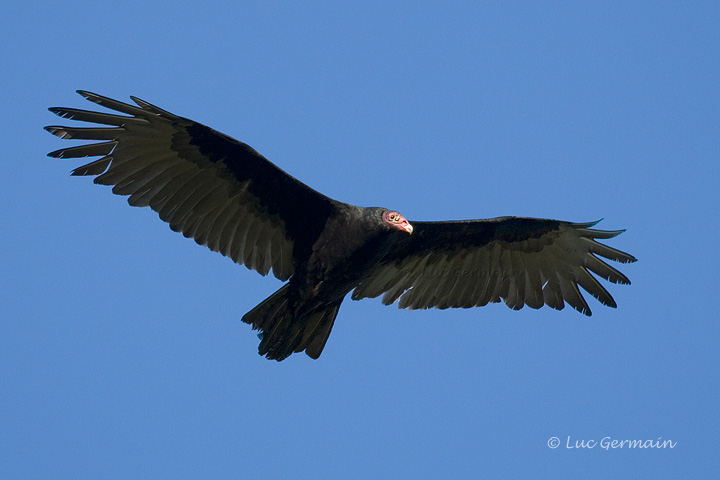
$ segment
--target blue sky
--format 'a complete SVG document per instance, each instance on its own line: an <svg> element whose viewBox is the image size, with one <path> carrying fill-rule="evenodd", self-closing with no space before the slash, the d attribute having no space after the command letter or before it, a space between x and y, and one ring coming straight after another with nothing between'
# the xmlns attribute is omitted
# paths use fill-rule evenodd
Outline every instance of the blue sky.
<svg viewBox="0 0 720 480"><path fill-rule="evenodd" d="M180 2L15 2L6 6L0 21L4 155L0 167L3 220L0 302L0 476L10 478L707 478L719 470L717 254L720 167L720 6L711 2L270 2ZM249 143L282 168L322 192L349 203L394 207L413 221L518 215L588 221L605 218L600 227L628 230L609 244L638 256L639 263L621 266L634 285L609 285L619 309L594 304L590 319L568 308L512 311L500 304L470 310L404 311L371 300L345 302L323 355L317 362L298 354L279 364L257 356L258 337L239 318L281 285L276 279L256 274L172 232L151 210L134 208L89 179L68 176L78 162L48 158L45 153L70 144L42 132L43 125L64 123L45 110L50 106L91 107L73 91L86 89L124 100L133 94ZM605 449L598 444L604 439L672 440L673 449ZM567 448L577 441L598 442L595 448ZM557 449L547 447L552 436L561 442Z"/></svg>

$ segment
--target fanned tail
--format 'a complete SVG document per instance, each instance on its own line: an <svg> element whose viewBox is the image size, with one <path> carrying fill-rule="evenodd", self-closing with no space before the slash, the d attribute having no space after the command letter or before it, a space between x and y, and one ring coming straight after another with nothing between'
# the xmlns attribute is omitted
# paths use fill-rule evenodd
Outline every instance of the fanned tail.
<svg viewBox="0 0 720 480"><path fill-rule="evenodd" d="M269 359L280 361L286 358L293 353L305 350L307 355L316 360L320 356L330 333L339 309L341 301L335 304L321 306L306 313L299 315L289 306L288 295L288 285L285 285L243 316L242 321L252 325L253 329L260 330L261 342L258 349L260 355L264 355Z"/></svg>

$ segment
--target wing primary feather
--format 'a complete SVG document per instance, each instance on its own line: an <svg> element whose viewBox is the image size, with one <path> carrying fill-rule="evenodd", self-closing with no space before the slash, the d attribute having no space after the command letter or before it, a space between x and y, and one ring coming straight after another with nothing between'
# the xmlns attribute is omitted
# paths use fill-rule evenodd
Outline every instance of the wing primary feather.
<svg viewBox="0 0 720 480"><path fill-rule="evenodd" d="M78 90L77 93L90 101L110 109L135 116L143 117L147 115L147 112L136 106L107 97L83 90Z"/></svg>
<svg viewBox="0 0 720 480"><path fill-rule="evenodd" d="M619 250L585 237L581 237L581 240L585 242L588 246L588 250L593 253L609 259L623 263L631 263L636 261L635 257Z"/></svg>
<svg viewBox="0 0 720 480"><path fill-rule="evenodd" d="M130 96L131 99L137 104L145 111L149 112L155 115L166 117L174 120L181 119L178 116L168 111L154 105L135 96Z"/></svg>
<svg viewBox="0 0 720 480"><path fill-rule="evenodd" d="M598 258L588 253L584 259L584 266L588 268L588 269L602 278L613 283L626 284L630 284L630 280L622 273L610 265L604 262Z"/></svg>
<svg viewBox="0 0 720 480"><path fill-rule="evenodd" d="M595 298L602 304L614 308L618 307L615 300L596 278L589 273L585 268L580 267L576 279L578 284Z"/></svg>
<svg viewBox="0 0 720 480"><path fill-rule="evenodd" d="M604 220L604 218L600 218L599 220L588 222L582 222L572 223L569 225L576 229L587 229L592 227Z"/></svg>
<svg viewBox="0 0 720 480"><path fill-rule="evenodd" d="M579 290L577 285L574 280L571 279L560 273L560 283L559 281L563 299L574 308L581 313L587 316L591 316L592 312L586 302Z"/></svg>
<svg viewBox="0 0 720 480"><path fill-rule="evenodd" d="M50 107L49 111L63 118L71 120L82 121L106 125L112 125L120 127L130 125L139 125L146 124L147 120L142 118L106 113L74 108L56 107Z"/></svg>
<svg viewBox="0 0 720 480"><path fill-rule="evenodd" d="M110 128L104 127L74 127L52 126L48 126L43 128L50 133L62 139L91 140L114 140L117 132L123 132L126 130L121 127L114 127Z"/></svg>
<svg viewBox="0 0 720 480"><path fill-rule="evenodd" d="M115 141L95 143L59 149L49 153L48 156L55 158L76 158L92 156L108 156L113 150L118 142Z"/></svg>
<svg viewBox="0 0 720 480"><path fill-rule="evenodd" d="M579 228L575 231L579 234L585 237L593 238L598 239L608 239L613 238L617 236L626 231L625 229L610 231L593 229L583 228Z"/></svg>
<svg viewBox="0 0 720 480"><path fill-rule="evenodd" d="M113 159L112 155L108 155L89 163L76 168L72 170L71 175L79 176L90 175L100 175L104 173L108 168L110 164Z"/></svg>

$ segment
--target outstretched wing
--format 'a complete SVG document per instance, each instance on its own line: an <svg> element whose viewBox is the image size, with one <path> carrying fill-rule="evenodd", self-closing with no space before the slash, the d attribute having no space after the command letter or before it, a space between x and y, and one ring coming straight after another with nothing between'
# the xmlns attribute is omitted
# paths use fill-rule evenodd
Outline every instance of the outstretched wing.
<svg viewBox="0 0 720 480"><path fill-rule="evenodd" d="M54 107L49 110L64 118L95 123L103 126L88 128L49 126L45 130L61 138L91 140L99 142L61 149L50 153L50 157L67 158L97 156L101 158L73 170L72 175L96 175L95 183L113 186L114 194L129 195L128 202L134 206L150 206L174 230L264 275L272 269L275 276L284 280L293 274L295 256L307 249L322 229L336 202L310 188L278 168L249 146L199 123L175 115L134 97L135 106L85 91L77 91L86 99L126 115Z"/></svg>
<svg viewBox="0 0 720 480"><path fill-rule="evenodd" d="M604 305L616 307L616 302L593 274L615 283L629 284L627 277L597 256L624 263L637 261L633 256L600 243L596 239L611 239L625 230L607 231L591 229L597 223L575 223L553 220L513 217L500 217L491 219L447 222L411 222L414 227L413 235L400 237L396 245L381 262L373 273L354 290L352 298L375 297L384 293L382 301L387 305L399 299L399 308L422 309L482 306L503 299L510 308L519 309L526 305L534 309L545 305L562 310L565 302L586 315L592 314L579 289L579 285Z"/></svg>

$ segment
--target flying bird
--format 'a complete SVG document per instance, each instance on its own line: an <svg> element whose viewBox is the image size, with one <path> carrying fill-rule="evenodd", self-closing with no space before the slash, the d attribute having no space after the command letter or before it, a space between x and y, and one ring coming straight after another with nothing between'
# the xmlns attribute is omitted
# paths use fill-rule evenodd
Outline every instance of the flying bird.
<svg viewBox="0 0 720 480"><path fill-rule="evenodd" d="M598 222L574 223L560 220L514 217L451 221L409 221L396 210L377 207L361 207L328 198L283 171L250 146L199 123L171 113L133 96L133 105L85 91L78 91L85 99L115 111L111 113L56 107L48 109L61 117L101 125L90 127L45 126L46 131L61 138L91 140L95 142L61 149L47 155L58 158L101 157L73 170L72 175L92 175L95 183L113 186L113 193L127 196L131 206L149 206L175 231L263 275L270 273L287 283L241 318L260 334L259 354L279 361L301 350L314 359L320 357L344 298L352 290L352 299L382 296L383 305L398 302L399 307L412 309L473 307L503 300L511 309L550 307L560 310L567 303L588 317L592 313L578 286L605 305L616 308L616 302L595 275L613 283L630 284L627 277L602 259L625 263L637 261L634 256L596 241L613 238L625 230L608 231L591 228Z"/></svg>

